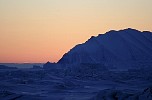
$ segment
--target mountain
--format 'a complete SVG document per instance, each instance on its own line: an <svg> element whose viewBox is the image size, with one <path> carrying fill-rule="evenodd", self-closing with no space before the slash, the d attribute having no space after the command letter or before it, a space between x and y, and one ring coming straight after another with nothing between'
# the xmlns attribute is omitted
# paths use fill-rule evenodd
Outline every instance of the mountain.
<svg viewBox="0 0 152 100"><path fill-rule="evenodd" d="M89 40L82 44L77 45L73 48L67 53L63 55L63 57L57 62L60 64L71 64L90 63L101 63L107 66L122 67L130 66L131 67L139 67L144 66L149 67L152 63L152 33L148 31L144 31L142 32L135 29L127 28L129 29L120 30L118 31L112 30L104 34L100 34L96 37L92 36Z"/></svg>

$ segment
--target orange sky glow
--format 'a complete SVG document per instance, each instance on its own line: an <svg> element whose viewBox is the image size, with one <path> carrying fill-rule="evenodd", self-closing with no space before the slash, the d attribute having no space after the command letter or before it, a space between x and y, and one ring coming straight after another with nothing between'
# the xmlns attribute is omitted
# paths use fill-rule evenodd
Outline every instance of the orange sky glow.
<svg viewBox="0 0 152 100"><path fill-rule="evenodd" d="M77 44L83 43L92 36L97 36L98 34L102 34L110 30L118 30L126 28L134 28L142 31L145 30L152 31L152 0L0 0L0 63L22 63L26 62L33 63L43 63L48 61L53 62L57 62L63 55L63 54L67 52L73 47Z"/></svg>

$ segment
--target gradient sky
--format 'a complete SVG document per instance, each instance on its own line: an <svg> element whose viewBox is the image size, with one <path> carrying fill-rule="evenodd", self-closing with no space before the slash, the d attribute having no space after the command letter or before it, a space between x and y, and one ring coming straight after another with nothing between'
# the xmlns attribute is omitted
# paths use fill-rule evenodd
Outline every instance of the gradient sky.
<svg viewBox="0 0 152 100"><path fill-rule="evenodd" d="M95 36L99 34L113 29L117 30L126 28L130 27L135 28L142 31L147 30L152 31L152 0L0 0L0 62L20 63L31 62L44 62L48 61L55 62L61 58L63 54L67 52L73 47L77 44L84 42L92 36Z"/></svg>

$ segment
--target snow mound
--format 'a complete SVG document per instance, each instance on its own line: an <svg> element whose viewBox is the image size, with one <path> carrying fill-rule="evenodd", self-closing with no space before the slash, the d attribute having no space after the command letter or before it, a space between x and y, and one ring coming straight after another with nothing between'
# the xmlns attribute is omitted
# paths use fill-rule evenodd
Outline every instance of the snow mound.
<svg viewBox="0 0 152 100"><path fill-rule="evenodd" d="M129 29L131 28L127 29L126 29L118 31L110 31L105 34L99 35L96 37L92 37L87 41L85 43L81 44L78 45L73 48L61 58L58 62L58 64L74 64L87 63L91 63L96 64L94 63L99 63L103 64L107 66L111 66L111 65L120 69L138 68L144 66L151 66L152 62L152 33L150 32L145 31L143 32L133 29Z"/></svg>

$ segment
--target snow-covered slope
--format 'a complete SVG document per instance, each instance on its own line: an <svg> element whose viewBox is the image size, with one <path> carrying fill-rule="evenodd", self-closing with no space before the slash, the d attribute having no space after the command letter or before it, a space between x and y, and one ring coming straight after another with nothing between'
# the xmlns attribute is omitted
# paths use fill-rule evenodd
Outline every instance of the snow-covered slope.
<svg viewBox="0 0 152 100"><path fill-rule="evenodd" d="M101 63L107 65L112 65L116 67L120 66L123 67L125 67L121 65L129 66L130 67L134 66L138 67L143 66L148 66L152 64L151 61L152 63L152 33L147 31L141 32L137 30L128 28L123 30L117 31L112 30L104 34L101 34L96 37L92 37L87 41L85 43L81 44L78 45L73 48L61 58L58 62L58 63L63 64L69 64L88 63Z"/></svg>

